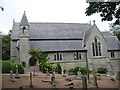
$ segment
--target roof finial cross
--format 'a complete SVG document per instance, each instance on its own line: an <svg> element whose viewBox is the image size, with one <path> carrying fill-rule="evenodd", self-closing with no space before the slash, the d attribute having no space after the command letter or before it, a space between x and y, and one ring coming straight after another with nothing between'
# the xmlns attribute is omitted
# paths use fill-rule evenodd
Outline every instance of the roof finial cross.
<svg viewBox="0 0 120 90"><path fill-rule="evenodd" d="M95 24L95 20L93 20L94 25Z"/></svg>

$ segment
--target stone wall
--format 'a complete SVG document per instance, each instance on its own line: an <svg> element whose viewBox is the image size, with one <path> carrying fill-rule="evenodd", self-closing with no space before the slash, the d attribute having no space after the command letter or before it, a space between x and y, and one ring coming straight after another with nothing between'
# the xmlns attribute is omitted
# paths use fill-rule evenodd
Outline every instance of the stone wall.
<svg viewBox="0 0 120 90"><path fill-rule="evenodd" d="M2 59L2 35L0 33L0 59Z"/></svg>
<svg viewBox="0 0 120 90"><path fill-rule="evenodd" d="M64 60L55 61L54 58L54 54L57 54L55 53L49 53L48 56L49 60L47 61L55 64L58 62L60 62L61 66L62 64L64 69L72 68L78 66L82 67L86 67L86 61L85 52L79 52L80 55L81 53L81 59L77 60L74 60L74 55L73 57L74 53L77 53L75 52L60 52L61 55L62 53L63 59Z"/></svg>

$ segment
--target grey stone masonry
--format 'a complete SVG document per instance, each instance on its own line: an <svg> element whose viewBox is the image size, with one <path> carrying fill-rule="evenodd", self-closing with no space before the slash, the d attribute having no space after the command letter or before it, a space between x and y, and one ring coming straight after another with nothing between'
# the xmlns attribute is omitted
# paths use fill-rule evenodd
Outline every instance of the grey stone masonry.
<svg viewBox="0 0 120 90"><path fill-rule="evenodd" d="M2 59L2 35L0 33L0 59Z"/></svg>

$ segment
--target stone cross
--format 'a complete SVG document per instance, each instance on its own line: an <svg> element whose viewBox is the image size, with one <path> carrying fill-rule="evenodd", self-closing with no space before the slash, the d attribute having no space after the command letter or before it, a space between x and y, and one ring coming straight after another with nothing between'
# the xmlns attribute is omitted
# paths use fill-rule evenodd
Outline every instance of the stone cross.
<svg viewBox="0 0 120 90"><path fill-rule="evenodd" d="M84 90L87 90L87 79L84 73L82 76L82 88L84 88Z"/></svg>
<svg viewBox="0 0 120 90"><path fill-rule="evenodd" d="M53 89L54 88L56 87L55 76L55 71L53 71L51 79L51 83Z"/></svg>
<svg viewBox="0 0 120 90"><path fill-rule="evenodd" d="M30 83L29 87L32 88L33 88L32 81L32 73L30 73Z"/></svg>
<svg viewBox="0 0 120 90"><path fill-rule="evenodd" d="M10 74L10 81L13 82L14 82L13 77L13 71L11 69Z"/></svg>
<svg viewBox="0 0 120 90"><path fill-rule="evenodd" d="M16 64L16 73L15 78L20 78L18 70L18 66Z"/></svg>

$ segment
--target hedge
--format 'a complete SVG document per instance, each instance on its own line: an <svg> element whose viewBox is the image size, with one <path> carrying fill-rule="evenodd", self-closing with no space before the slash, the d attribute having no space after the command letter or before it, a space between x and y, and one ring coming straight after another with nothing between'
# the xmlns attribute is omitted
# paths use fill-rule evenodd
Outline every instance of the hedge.
<svg viewBox="0 0 120 90"><path fill-rule="evenodd" d="M23 64L16 64L12 63L9 61L4 61L0 60L0 63L2 63L2 73L10 73L10 70L13 70L13 73L16 73L16 65L18 65L18 71L21 75L22 74L24 73L24 69L22 65Z"/></svg>

